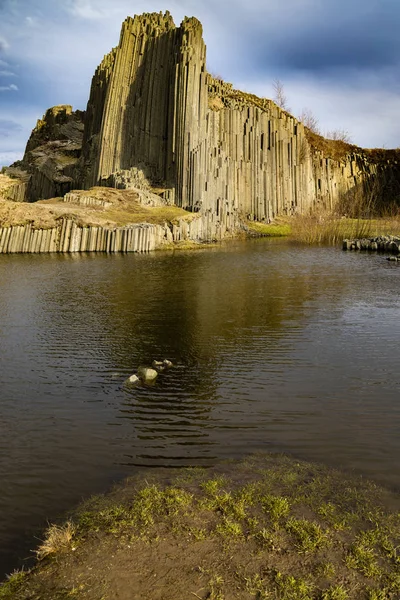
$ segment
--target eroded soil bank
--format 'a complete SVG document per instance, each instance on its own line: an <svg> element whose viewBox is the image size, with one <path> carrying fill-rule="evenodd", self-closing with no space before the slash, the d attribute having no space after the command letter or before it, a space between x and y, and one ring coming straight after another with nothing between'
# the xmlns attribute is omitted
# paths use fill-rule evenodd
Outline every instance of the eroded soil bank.
<svg viewBox="0 0 400 600"><path fill-rule="evenodd" d="M88 500L71 515L67 523L50 529L38 550L39 562L30 573L15 573L0 589L0 599L53 600L71 598L93 600L130 599L239 599L328 600L364 599L379 600L399 598L400 592L400 496L358 477L353 477L317 464L300 461L281 455L258 455L243 460L223 463L212 469L163 469L127 479L106 495Z"/></svg>

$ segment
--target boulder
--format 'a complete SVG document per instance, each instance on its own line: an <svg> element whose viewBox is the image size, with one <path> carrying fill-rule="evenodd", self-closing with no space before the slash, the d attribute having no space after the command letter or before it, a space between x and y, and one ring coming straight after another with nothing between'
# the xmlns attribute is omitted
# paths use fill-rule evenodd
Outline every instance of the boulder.
<svg viewBox="0 0 400 600"><path fill-rule="evenodd" d="M158 375L158 373L156 370L149 367L143 367L143 366L138 368L138 375L141 380L146 382L155 380Z"/></svg>
<svg viewBox="0 0 400 600"><path fill-rule="evenodd" d="M126 383L133 384L135 384L139 382L140 381L139 377L135 374L132 374L126 381Z"/></svg>

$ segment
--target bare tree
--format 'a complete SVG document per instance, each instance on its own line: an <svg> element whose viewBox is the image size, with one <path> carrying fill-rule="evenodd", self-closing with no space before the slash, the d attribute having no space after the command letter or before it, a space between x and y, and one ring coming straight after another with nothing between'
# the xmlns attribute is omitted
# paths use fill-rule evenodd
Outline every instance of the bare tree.
<svg viewBox="0 0 400 600"><path fill-rule="evenodd" d="M300 122L301 122L309 129L316 134L320 135L320 131L318 123L318 120L309 108L305 107L302 111L298 118Z"/></svg>
<svg viewBox="0 0 400 600"><path fill-rule="evenodd" d="M348 131L343 129L333 129L335 130L327 131L325 137L332 140L341 141L347 143L352 143L352 139Z"/></svg>
<svg viewBox="0 0 400 600"><path fill-rule="evenodd" d="M273 88L275 93L274 96L273 101L279 106L286 111L290 112L291 110L287 103L287 98L284 91L284 86L282 82L278 79L275 79L273 83Z"/></svg>

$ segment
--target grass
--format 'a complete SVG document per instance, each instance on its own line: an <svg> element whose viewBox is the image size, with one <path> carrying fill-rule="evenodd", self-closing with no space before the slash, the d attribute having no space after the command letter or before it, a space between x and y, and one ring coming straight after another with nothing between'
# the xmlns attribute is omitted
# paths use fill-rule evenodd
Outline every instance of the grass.
<svg viewBox="0 0 400 600"><path fill-rule="evenodd" d="M74 219L79 226L92 225L106 227L121 227L133 223L165 224L165 222L177 224L181 218L187 221L196 218L196 214L175 206L158 206L154 207L141 205L138 200L136 192L132 190L119 190L108 188L93 188L87 191L78 191L82 195L88 195L112 203L111 207L105 208L101 206L88 206L70 203L64 203L61 198L53 198L33 203L17 203L4 200L9 185L15 185L15 181L6 176L0 175L0 226L18 225L32 222L36 228L49 228L57 225L57 219L64 217Z"/></svg>
<svg viewBox="0 0 400 600"><path fill-rule="evenodd" d="M250 232L263 237L286 237L297 242L311 245L322 244L334 245L339 244L345 239L358 239L374 237L381 235L400 235L400 215L377 218L355 218L341 217L327 211L315 213L311 215L300 215L280 220L275 223L267 224L256 222L247 222Z"/></svg>
<svg viewBox="0 0 400 600"><path fill-rule="evenodd" d="M347 590L341 585L336 585L338 586L333 586L324 591L322 594L321 600L347 600L349 596Z"/></svg>
<svg viewBox="0 0 400 600"><path fill-rule="evenodd" d="M337 244L347 238L351 239L368 237L372 235L373 229L373 224L371 220L361 219L338 218L338 217L329 213L320 213L318 214L297 216L292 219L291 226L291 238L303 243L310 244L328 244L332 245Z"/></svg>
<svg viewBox="0 0 400 600"><path fill-rule="evenodd" d="M27 575L28 571L21 570L17 570L8 576L6 581L1 585L0 583L0 600L12 600L15 594L24 582Z"/></svg>
<svg viewBox="0 0 400 600"><path fill-rule="evenodd" d="M150 566L155 573L160 568L158 585L162 586L164 572L185 590L171 594L176 600L193 596L218 600L232 597L280 600L379 600L400 597L399 547L400 543L400 513L386 508L387 492L370 482L350 478L342 473L282 456L255 456L241 462L207 471L203 469L173 470L135 478L106 496L94 498L82 505L64 527L51 526L36 553L41 562L33 575L13 575L0 589L0 599L38 597L48 600L59 597L56 590L75 590L73 597L80 598L80 586L85 585L84 598L93 599L90 590L97 580L104 586L109 573L121 562L125 578ZM187 556L194 556L198 566L185 562ZM46 591L50 574L53 579L50 596ZM131 566L125 553L127 546L132 554ZM63 578L64 564L68 564L68 579ZM18 595L18 589L28 590L31 595ZM133 579L129 584L133 589L141 583ZM192 583L195 572L202 582Z"/></svg>
<svg viewBox="0 0 400 600"><path fill-rule="evenodd" d="M290 511L290 503L286 497L275 496L271 495L266 495L261 501L263 509L267 512L270 517L272 521L275 525L281 520L286 517L287 517Z"/></svg>
<svg viewBox="0 0 400 600"><path fill-rule="evenodd" d="M246 224L251 234L252 233L264 237L285 237L291 235L291 227L289 222L286 222L277 220L276 222L270 223L263 223L255 221L248 221Z"/></svg>
<svg viewBox="0 0 400 600"><path fill-rule="evenodd" d="M47 530L45 534L45 538L36 551L36 555L39 561L51 555L54 555L67 550L73 549L73 539L76 531L76 527L70 520L68 522L60 526L52 524Z"/></svg>
<svg viewBox="0 0 400 600"><path fill-rule="evenodd" d="M323 530L319 524L310 520L291 518L286 522L286 530L294 536L296 546L300 552L314 552L324 546L328 543L328 537L327 532Z"/></svg>

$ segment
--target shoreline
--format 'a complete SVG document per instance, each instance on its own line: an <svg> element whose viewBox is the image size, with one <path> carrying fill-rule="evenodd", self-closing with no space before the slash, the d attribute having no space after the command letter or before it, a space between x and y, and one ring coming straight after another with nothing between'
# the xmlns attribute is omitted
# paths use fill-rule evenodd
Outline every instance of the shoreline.
<svg viewBox="0 0 400 600"><path fill-rule="evenodd" d="M120 598L187 598L188 589L200 598L268 598L286 598L368 599L395 598L400 589L396 548L400 542L400 495L363 478L314 463L279 454L255 454L240 460L223 461L208 469L160 469L144 472L124 480L107 493L85 501L73 511L68 521L59 527L51 526L43 543L37 551L39 562L30 572L16 573L0 587L0 598L20 600L38 595L43 600L61 598L111 599L117 590ZM152 590L153 576L157 579L157 594ZM135 590L136 596L129 596L129 591Z"/></svg>

